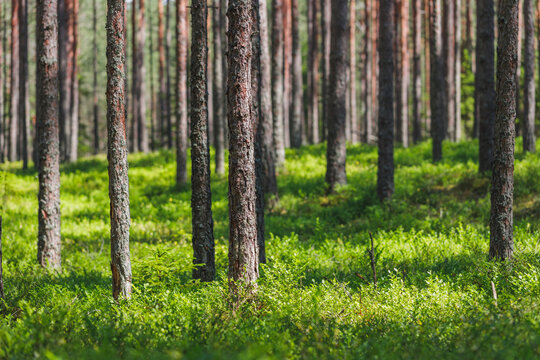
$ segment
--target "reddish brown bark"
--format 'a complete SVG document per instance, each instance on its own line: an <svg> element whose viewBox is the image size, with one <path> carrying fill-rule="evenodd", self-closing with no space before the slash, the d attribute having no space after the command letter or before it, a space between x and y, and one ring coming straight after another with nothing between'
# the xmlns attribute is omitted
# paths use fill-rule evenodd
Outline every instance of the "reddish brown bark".
<svg viewBox="0 0 540 360"><path fill-rule="evenodd" d="M126 94L125 79L125 66L126 62L125 53L125 2L121 0L108 0L107 21L107 93L108 155L108 162L111 233L111 262L113 295L114 299L130 298L132 290L132 279L129 249L129 238L130 218L127 149L125 98Z"/></svg>
<svg viewBox="0 0 540 360"><path fill-rule="evenodd" d="M187 67L188 45L188 14L187 10L188 4L188 0L177 0L176 5L176 74L177 78L176 85L176 128L177 141L176 145L177 159L177 163L176 180L178 186L187 183L187 136L188 119L187 102Z"/></svg>

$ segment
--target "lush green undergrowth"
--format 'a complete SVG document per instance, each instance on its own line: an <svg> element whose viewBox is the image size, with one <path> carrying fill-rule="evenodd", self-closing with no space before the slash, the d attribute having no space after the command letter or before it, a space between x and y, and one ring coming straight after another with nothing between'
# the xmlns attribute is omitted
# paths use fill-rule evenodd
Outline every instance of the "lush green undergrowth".
<svg viewBox="0 0 540 360"><path fill-rule="evenodd" d="M489 237L489 177L477 175L477 143L444 144L444 162L432 165L430 143L396 151L396 193L392 201L381 206L376 197L376 147L351 145L348 150L348 185L328 197L325 192L325 146L313 146L287 152L287 166L279 175L280 203L267 211L266 219L268 264L262 266L257 296L239 304L230 302L226 283L228 218L226 177L212 176L218 279L209 285L191 281L191 215L189 186L178 190L174 185L175 162L172 152L130 156L131 221L131 254L135 290L131 301L117 304L112 301L109 262L109 214L106 161L103 155L62 167L62 203L63 271L58 274L47 273L36 265L37 207L37 179L35 171L19 171L17 163L7 169L3 240L6 299L0 319L0 358L97 359L126 358L159 359L198 358L246 359L265 358L482 358L519 359L540 357L540 255L539 251L540 179L540 158L536 155L516 155L515 258L509 265L487 261ZM376 246L378 285L374 287L366 250L372 231ZM499 299L494 301L491 282L495 285Z"/></svg>

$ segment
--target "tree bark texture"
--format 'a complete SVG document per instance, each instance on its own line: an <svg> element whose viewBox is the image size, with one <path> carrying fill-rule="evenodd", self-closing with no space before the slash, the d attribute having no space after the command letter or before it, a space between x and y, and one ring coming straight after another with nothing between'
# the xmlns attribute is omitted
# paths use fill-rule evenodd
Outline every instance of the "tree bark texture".
<svg viewBox="0 0 540 360"><path fill-rule="evenodd" d="M292 91L290 111L290 137L291 147L298 148L303 145L304 130L303 121L303 95L302 72L302 58L299 29L299 15L298 0L290 0L291 4L291 22L292 44Z"/></svg>
<svg viewBox="0 0 540 360"><path fill-rule="evenodd" d="M19 37L19 12L20 0L12 0L11 29L11 71L10 94L10 105L11 113L9 139L9 161L13 162L18 160L18 151L19 125L20 81Z"/></svg>
<svg viewBox="0 0 540 360"><path fill-rule="evenodd" d="M319 90L319 35L318 14L319 12L318 1L309 1L308 5L308 79L307 90L308 94L307 125L307 137L310 144L317 144L319 141Z"/></svg>
<svg viewBox="0 0 540 360"><path fill-rule="evenodd" d="M523 0L523 12L525 39L523 48L524 66L524 96L523 127L523 151L534 153L536 148L535 129L535 110L536 106L535 89L535 9L533 0Z"/></svg>
<svg viewBox="0 0 540 360"><path fill-rule="evenodd" d="M193 271L193 278L205 281L213 281L215 274L215 258L212 211L211 206L210 167L210 159L208 125L208 102L207 79L208 50L207 23L208 9L205 0L196 0L192 2L191 13L192 25L191 76L191 138L192 182L192 221L194 260L196 267Z"/></svg>
<svg viewBox="0 0 540 360"><path fill-rule="evenodd" d="M479 172L491 171L492 167L493 153L493 146L495 119L495 69L494 4L493 0L479 0L477 4L476 69L475 83L476 107L475 115L478 119L477 121L479 129L478 135L479 139Z"/></svg>
<svg viewBox="0 0 540 360"><path fill-rule="evenodd" d="M291 73L292 63L292 17L291 13L292 3L291 5L292 0L282 0L283 8L282 6L283 14L283 55L284 59L283 64L283 117L284 121L283 128L285 148L291 148L291 134L290 127L291 118L290 114L292 102L291 103L292 87Z"/></svg>
<svg viewBox="0 0 540 360"><path fill-rule="evenodd" d="M362 75L365 89L363 96L364 109L363 142L370 143L374 137L373 130L372 85L370 81L373 70L372 54L373 50L372 45L372 33L373 29L372 16L372 0L366 0L365 7L365 14L364 18L365 26L364 47L365 59L364 71Z"/></svg>
<svg viewBox="0 0 540 360"><path fill-rule="evenodd" d="M397 88L397 97L396 102L397 106L396 119L396 138L404 147L408 147L408 134L409 130L408 121L408 94L410 78L408 43L409 15L409 0L401 0L399 3L399 36L397 41L399 50L399 63L397 67L399 76L398 77L396 86Z"/></svg>
<svg viewBox="0 0 540 360"><path fill-rule="evenodd" d="M272 69L271 73L272 79L272 106L273 128L273 138L276 157L276 165L280 167L284 166L285 160L284 125L283 111L284 111L283 103L284 99L283 84L283 65L284 61L283 54L283 15L282 17L283 0L272 0Z"/></svg>
<svg viewBox="0 0 540 360"><path fill-rule="evenodd" d="M330 31L331 21L331 0L320 0L321 8L321 21L322 51L321 61L322 77L322 122L323 126L322 137L323 141L327 139L328 130L329 106L329 86L330 64L331 29Z"/></svg>
<svg viewBox="0 0 540 360"><path fill-rule="evenodd" d="M92 6L93 6L92 28L93 34L93 57L92 61L93 73L93 83L92 87L93 103L93 151L94 155L98 154L100 148L99 133L99 113L98 90L98 75L97 61L98 57L97 36L97 10L96 1L98 0L93 0Z"/></svg>
<svg viewBox="0 0 540 360"><path fill-rule="evenodd" d="M455 58L455 66L454 71L455 81L455 103L454 101L455 109L454 134L454 141L459 142L461 139L462 134L461 113L461 79L462 57L462 33L461 8L462 0L454 0L455 10L454 9L455 37L455 44L454 48Z"/></svg>
<svg viewBox="0 0 540 360"><path fill-rule="evenodd" d="M111 262L113 295L114 299L125 298L130 298L132 290L132 278L129 247L130 214L127 151L126 117L125 104L126 89L125 84L125 66L126 62L125 53L125 0L107 0L107 19L107 93L108 155L108 161L111 233Z"/></svg>
<svg viewBox="0 0 540 360"><path fill-rule="evenodd" d="M380 80L379 85L379 106L378 149L379 155L378 159L377 190L379 198L382 201L390 199L394 191L394 117L393 106L394 86L393 82L394 70L394 56L393 52L394 34L394 18L395 5L393 0L381 0L380 5L380 17L379 34L380 38L379 47L379 68Z"/></svg>
<svg viewBox="0 0 540 360"><path fill-rule="evenodd" d="M166 117L167 133L166 137L167 141L167 148L172 150L173 144L172 124L171 109L170 103L171 101L171 92L170 59L170 46L171 42L170 25L170 0L167 0L166 4L165 39L165 64L166 86L165 97Z"/></svg>
<svg viewBox="0 0 540 360"><path fill-rule="evenodd" d="M176 74L177 78L176 85L176 135L177 140L176 147L177 163L176 182L179 186L187 182L187 176L188 120L187 97L187 68L188 46L188 15L187 11L188 5L188 0L177 0L176 5Z"/></svg>
<svg viewBox="0 0 540 360"><path fill-rule="evenodd" d="M413 91L412 93L413 97L412 101L413 109L413 128L412 137L415 144L422 140L422 55L421 57L422 49L422 7L421 0L413 0L413 81L412 79Z"/></svg>
<svg viewBox="0 0 540 360"><path fill-rule="evenodd" d="M38 222L38 261L41 266L59 270L61 263L60 204L60 186L58 120L58 59L57 0L38 0L37 5L36 31L37 41L37 71L36 104L38 108L36 122L38 128L39 166Z"/></svg>
<svg viewBox="0 0 540 360"><path fill-rule="evenodd" d="M79 0L71 0L72 6L69 21L70 34L69 35L71 46L69 50L72 53L68 56L72 59L72 70L70 74L71 78L70 83L71 86L70 93L69 122L69 135L67 160L70 162L76 161L78 157L78 145L79 123L79 99L78 56L79 51L78 44L78 26Z"/></svg>
<svg viewBox="0 0 540 360"><path fill-rule="evenodd" d="M225 105L223 71L223 61L222 56L223 52L222 45L222 27L220 9L220 0L214 0L214 7L212 11L213 41L213 48L214 52L213 63L213 107L213 118L214 124L213 128L215 155L215 166L217 174L222 175L225 173L225 151L224 147L225 143Z"/></svg>
<svg viewBox="0 0 540 360"><path fill-rule="evenodd" d="M455 85L455 35L454 12L454 4L455 0L443 0L443 57L445 82L444 103L444 126L445 132L443 136L454 142L455 140L455 103L456 99L455 96L456 92Z"/></svg>
<svg viewBox="0 0 540 360"><path fill-rule="evenodd" d="M430 2L431 23L430 40L430 78L431 82L430 87L431 119L432 153L433 162L439 162L442 158L442 141L444 137L444 120L445 106L444 102L445 86L445 80L444 76L445 72L444 67L442 47L441 18L441 0L434 0Z"/></svg>
<svg viewBox="0 0 540 360"><path fill-rule="evenodd" d="M346 136L345 132L347 111L346 107L348 55L349 44L348 27L348 16L349 8L347 0L334 0L332 4L330 66L329 89L329 106L327 152L326 157L327 161L326 178L330 191L333 191L337 186L346 184Z"/></svg>
<svg viewBox="0 0 540 360"><path fill-rule="evenodd" d="M489 257L503 260L512 258L514 249L513 234L513 204L514 170L515 124L516 114L516 80L515 76L518 65L517 59L518 47L519 22L518 17L519 12L518 0L500 0L498 8L498 30L496 104L495 139L491 195L490 246Z"/></svg>
<svg viewBox="0 0 540 360"><path fill-rule="evenodd" d="M350 141L354 144L358 143L359 139L359 129L357 111L356 70L357 66L356 55L356 0L350 0L349 36L350 45L349 46L349 75L350 79L349 88L349 114L348 118L350 119Z"/></svg>
<svg viewBox="0 0 540 360"><path fill-rule="evenodd" d="M256 204L255 179L255 141L252 122L251 63L252 58L251 39L253 32L252 0L229 0L228 17L229 21L228 40L229 51L228 62L228 121L230 138L229 143L229 212L230 226L229 249L229 277L231 281L231 290L236 289L236 283L240 282L249 287L254 286L259 276L258 263L257 225L255 208Z"/></svg>
<svg viewBox="0 0 540 360"><path fill-rule="evenodd" d="M18 112L19 112L20 130L20 148L19 152L23 162L23 169L28 169L29 153L30 125L29 106L28 77L28 0L19 0L19 60L20 81L19 86L20 98Z"/></svg>

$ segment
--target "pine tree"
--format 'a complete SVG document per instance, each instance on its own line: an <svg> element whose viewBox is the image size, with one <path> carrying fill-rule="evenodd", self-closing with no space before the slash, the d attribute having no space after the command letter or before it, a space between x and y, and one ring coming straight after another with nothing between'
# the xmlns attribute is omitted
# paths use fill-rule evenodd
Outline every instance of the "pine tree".
<svg viewBox="0 0 540 360"><path fill-rule="evenodd" d="M422 108L422 60L421 56L422 38L422 15L421 0L413 0L413 82L412 102L413 108L413 142L416 143L420 142L422 138L422 120L421 116Z"/></svg>
<svg viewBox="0 0 540 360"><path fill-rule="evenodd" d="M176 182L179 187L187 182L187 146L188 129L187 90L187 67L188 45L188 15L187 10L188 4L188 0L177 0L176 5L176 74L177 78L176 85L176 134L177 140L176 147L177 161Z"/></svg>
<svg viewBox="0 0 540 360"><path fill-rule="evenodd" d="M214 105L213 108L214 113L213 116L214 124L213 129L214 133L215 161L216 174L223 175L225 172L225 121L225 103L223 73L224 74L222 54L223 54L222 43L222 27L220 10L220 0L214 0L214 7L212 11L213 47L214 53L213 62L213 87L212 85Z"/></svg>
<svg viewBox="0 0 540 360"><path fill-rule="evenodd" d="M11 111L9 139L9 160L12 162L17 161L19 157L18 149L19 127L19 120L20 86L20 71L19 48L19 12L20 0L12 0L11 33L11 71L10 94L10 107Z"/></svg>
<svg viewBox="0 0 540 360"><path fill-rule="evenodd" d="M524 152L535 152L536 145L535 132L535 109L536 105L535 88L535 28L534 24L535 20L535 9L533 0L523 0L523 12L525 37L523 58L524 62L524 103L523 126L523 148Z"/></svg>
<svg viewBox="0 0 540 360"><path fill-rule="evenodd" d="M291 20L292 42L292 87L292 92L290 112L290 137L291 147L298 148L302 146L304 137L303 115L304 99L303 101L302 58L299 29L299 17L298 0L291 0Z"/></svg>
<svg viewBox="0 0 540 360"><path fill-rule="evenodd" d="M284 124L284 113L283 100L284 96L283 87L283 18L282 14L283 0L272 0L272 69L271 73L272 81L272 108L273 126L274 148L276 156L276 166L283 167L285 160Z"/></svg>
<svg viewBox="0 0 540 360"><path fill-rule="evenodd" d="M445 116L444 97L445 92L444 67L444 63L442 57L441 9L441 0L434 0L430 2L430 21L431 25L430 34L430 93L431 117L431 134L433 143L432 154L433 162L439 162L442 158L442 141L444 137L444 120Z"/></svg>

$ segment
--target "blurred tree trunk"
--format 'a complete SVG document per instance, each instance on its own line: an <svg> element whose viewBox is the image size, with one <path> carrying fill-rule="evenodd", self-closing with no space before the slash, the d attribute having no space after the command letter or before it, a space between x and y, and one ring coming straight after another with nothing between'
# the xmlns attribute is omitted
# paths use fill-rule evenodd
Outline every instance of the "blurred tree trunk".
<svg viewBox="0 0 540 360"><path fill-rule="evenodd" d="M205 0L193 0L191 8L192 27L191 58L191 147L192 173L192 218L194 258L193 262L196 266L193 271L193 278L205 281L213 281L215 274L215 259L210 180L210 157L208 133L208 100L207 81L208 47L207 22L208 8Z"/></svg>
<svg viewBox="0 0 540 360"><path fill-rule="evenodd" d="M299 17L298 0L291 0L291 16L292 48L292 96L290 112L290 137L291 147L298 148L303 145L304 136L303 115L304 101L303 99L302 58L299 29Z"/></svg>
<svg viewBox="0 0 540 360"><path fill-rule="evenodd" d="M378 48L379 40L379 20L380 0L373 0L372 15L373 16L372 23L372 36L373 34L372 43L372 71L371 75L372 115L373 134L378 134L378 121L374 121L378 118L379 107L378 109L379 101L379 68L378 64L379 56ZM379 141L376 138L375 141Z"/></svg>
<svg viewBox="0 0 540 360"><path fill-rule="evenodd" d="M124 27L126 23L125 18L125 0L108 0L107 21L107 110L108 138L108 160L111 236L111 263L113 296L115 300L122 298L130 298L132 290L132 278L129 247L130 210L129 201L129 187L128 172L125 98L126 94L125 79L125 48L126 44Z"/></svg>
<svg viewBox="0 0 540 360"><path fill-rule="evenodd" d="M380 57L379 61L380 81L379 111L378 150L379 154L378 167L377 188L379 199L383 201L390 199L394 191L394 119L393 106L394 86L393 82L394 70L394 56L393 52L394 36L394 18L395 4L393 0L381 0L380 5L380 19L379 32L380 42L379 49Z"/></svg>
<svg viewBox="0 0 540 360"><path fill-rule="evenodd" d="M222 27L220 10L220 0L214 0L214 8L212 9L213 31L213 49L214 53L213 62L213 107L213 136L215 151L215 168L217 174L222 175L225 173L225 151L224 147L225 139L225 109L224 105L225 99L224 95L223 66L223 61L222 57L223 53L222 44Z"/></svg>
<svg viewBox="0 0 540 360"><path fill-rule="evenodd" d="M131 139L130 144L131 151L136 153L140 151L138 137L139 139L139 126L138 126L141 109L141 88L142 83L139 78L141 74L139 70L140 63L139 62L139 33L141 32L138 21L138 13L137 4L138 0L134 0L131 2L132 10L131 14L132 16L132 77L131 81L132 85L132 99L131 103L132 111Z"/></svg>
<svg viewBox="0 0 540 360"><path fill-rule="evenodd" d="M422 13L421 0L413 0L413 82L413 97L412 101L413 109L413 143L419 143L422 139L422 68L421 70L422 62L421 56L422 36Z"/></svg>
<svg viewBox="0 0 540 360"><path fill-rule="evenodd" d="M28 169L29 153L30 126L29 105L28 70L28 0L19 0L19 57L20 66L19 67L20 75L19 84L20 98L19 105L20 137L20 148L19 152L22 158L23 164L23 169Z"/></svg>
<svg viewBox="0 0 540 360"><path fill-rule="evenodd" d="M308 94L307 109L307 136L310 144L317 144L319 141L319 94L318 90L319 84L319 43L318 6L318 1L308 1L308 79L307 90Z"/></svg>
<svg viewBox="0 0 540 360"><path fill-rule="evenodd" d="M357 66L356 57L356 0L350 0L350 9L349 32L349 42L350 40L349 49L349 74L350 78L349 89L349 108L350 110L348 118L350 119L350 139L353 144L359 143L359 128L357 114L357 107L356 70Z"/></svg>
<svg viewBox="0 0 540 360"><path fill-rule="evenodd" d="M137 142L137 148L141 151L146 153L149 151L148 136L146 125L146 92L145 77L146 73L144 63L144 52L146 31L145 14L145 5L144 0L139 0L139 10L137 13L134 29L134 36L135 43L133 47L133 64L134 68L133 73L134 77L133 82L133 99L135 109L135 96L137 99L137 111L134 111L135 120L133 133L137 132L137 136L133 140Z"/></svg>
<svg viewBox="0 0 540 360"><path fill-rule="evenodd" d="M398 37L396 42L399 49L399 59L397 62L397 72L398 74L396 86L397 90L397 97L396 102L397 106L396 119L396 138L404 147L408 147L408 94L410 78L408 40L409 18L409 0L401 0L396 6L400 8L395 10L400 14L395 18L398 19L399 33L395 35Z"/></svg>
<svg viewBox="0 0 540 360"><path fill-rule="evenodd" d="M171 102L171 93L170 60L170 46L171 42L170 25L170 0L167 0L166 7L165 39L165 65L166 83L165 102L166 114L167 136L167 145L168 149L172 149L173 145L172 127L171 108L170 104Z"/></svg>
<svg viewBox="0 0 540 360"><path fill-rule="evenodd" d="M150 119L151 133L149 142L150 142L149 146L152 151L156 149L157 124L156 113L156 97L154 85L154 53L154 47L153 40L154 36L153 32L152 7L149 7L148 12L148 25L149 31L148 35L149 40L149 44L148 48L150 56L149 55L150 80L149 78L150 86L150 113L151 111Z"/></svg>
<svg viewBox="0 0 540 360"><path fill-rule="evenodd" d="M283 65L284 61L283 50L283 18L282 14L283 0L272 0L272 70L271 74L272 78L272 105L273 127L274 146L276 157L276 166L283 167L285 160L284 124L283 112L284 110L283 101L284 96L283 87Z"/></svg>
<svg viewBox="0 0 540 360"><path fill-rule="evenodd" d="M523 12L525 37L524 46L524 101L523 124L523 148L524 152L535 152L536 145L535 132L535 109L536 105L535 90L535 29L535 9L533 0L523 0Z"/></svg>
<svg viewBox="0 0 540 360"><path fill-rule="evenodd" d="M423 0L424 20L424 61L425 75L424 86L425 88L424 93L427 94L426 99L424 106L425 116L425 127L426 131L431 131L431 101L430 97L431 91L431 72L430 67L431 59L430 61L431 45L431 32L430 30L432 26L431 23L430 4L430 0Z"/></svg>
<svg viewBox="0 0 540 360"><path fill-rule="evenodd" d="M475 79L476 95L476 108L475 115L477 119L479 140L479 172L491 171L492 167L493 151L493 142L495 119L495 50L494 45L495 41L494 30L494 0L479 0L477 3L477 24L476 47L477 54L476 61L476 75Z"/></svg>
<svg viewBox="0 0 540 360"><path fill-rule="evenodd" d="M330 39L331 33L330 29L331 21L331 0L321 0L321 26L322 48L322 56L321 58L322 62L321 66L322 70L322 123L323 127L322 132L322 140L326 141L328 132L329 104L329 86L330 64Z"/></svg>
<svg viewBox="0 0 540 360"><path fill-rule="evenodd" d="M6 40L4 36L5 32L4 11L4 1L0 5L0 30L1 34L0 45L0 163L4 163L5 159L5 108L4 97L6 93L5 90L6 79L4 75L4 68L8 66L5 62L5 55L4 51L5 41Z"/></svg>
<svg viewBox="0 0 540 360"><path fill-rule="evenodd" d="M158 1L158 42L159 64L159 71L158 75L159 79L159 92L158 97L159 101L158 122L158 147L161 148L165 142L165 138L167 129L167 102L166 95L167 91L166 80L165 47L164 40L165 28L163 19L164 15L164 10L162 1Z"/></svg>
<svg viewBox="0 0 540 360"><path fill-rule="evenodd" d="M516 98L516 118L522 120L523 118L523 114L521 110L521 104L520 100L521 92L521 68L523 59L522 58L522 44L524 23L522 13L523 15L523 1L519 1L518 22L518 40L517 47L518 51L517 56L517 66L515 75L516 79L516 90L515 94ZM520 134L521 126L521 121L516 124L516 131L518 137Z"/></svg>
<svg viewBox="0 0 540 360"><path fill-rule="evenodd" d="M330 192L334 191L337 186L346 184L346 121L347 111L346 107L348 55L349 48L348 19L349 6L347 0L332 0L331 36L329 92L329 114L332 114L331 121L328 121L328 141L326 159L327 159L326 180L329 186Z"/></svg>
<svg viewBox="0 0 540 360"><path fill-rule="evenodd" d="M19 157L18 149L19 127L20 79L19 36L19 14L20 0L12 0L11 33L11 63L10 102L11 115L10 122L9 151L9 160L12 162L17 161Z"/></svg>
<svg viewBox="0 0 540 360"><path fill-rule="evenodd" d="M60 203L59 141L58 136L58 63L57 0L44 0L37 3L36 33L37 41L37 68L36 105L38 109L36 123L38 130L39 164L38 225L38 251L37 258L40 266L60 270L61 264Z"/></svg>
<svg viewBox="0 0 540 360"><path fill-rule="evenodd" d="M461 55L462 39L461 30L462 32L461 11L461 0L455 0L454 20L455 26L455 44L454 48L455 58L455 66L454 71L455 81L455 110L454 133L454 141L461 141L461 75L462 59Z"/></svg>
<svg viewBox="0 0 540 360"><path fill-rule="evenodd" d="M292 86L291 77L292 55L292 32L291 17L292 19L291 10L291 0L283 0L283 39L283 54L284 58L283 67L283 84L284 88L283 93L283 106L284 108L283 113L284 123L283 127L285 148L291 147L291 134L290 127L291 118L290 114L291 104L291 90Z"/></svg>
<svg viewBox="0 0 540 360"><path fill-rule="evenodd" d="M176 145L177 159L177 163L176 182L178 186L187 183L187 176L188 120L187 97L187 68L188 46L188 0L177 0L176 5L176 74L177 78L176 85L176 123L177 127L176 132L177 141Z"/></svg>
<svg viewBox="0 0 540 360"><path fill-rule="evenodd" d="M71 84L70 95L69 118L70 123L69 130L69 143L67 159L70 163L76 161L78 157L78 144L79 122L79 99L78 56L79 51L78 46L78 26L79 0L72 0L72 6L69 19L69 26L70 32L69 36L71 45L69 50L70 52L69 56L72 62L70 86Z"/></svg>
<svg viewBox="0 0 540 360"><path fill-rule="evenodd" d="M258 259L256 207L254 141L252 118L251 68L252 50L244 45L250 43L254 31L253 27L252 4L251 0L229 0L228 17L229 21L228 40L229 51L228 62L228 95L229 148L230 152L229 163L229 217L230 221L229 250L229 275L231 291L236 292L236 283L240 283L249 288L256 286L255 282L259 278Z"/></svg>
<svg viewBox="0 0 540 360"><path fill-rule="evenodd" d="M444 99L444 128L443 138L447 138L452 141L455 141L455 105L456 99L455 76L455 33L454 12L455 0L444 0L443 5L443 10L442 14L443 18L443 57L445 82Z"/></svg>
<svg viewBox="0 0 540 360"><path fill-rule="evenodd" d="M372 36L371 34L373 30L372 21L372 0L365 0L364 21L365 25L364 44L364 50L363 48L365 63L362 75L362 81L364 85L363 102L364 113L363 120L363 143L371 143L373 136L372 111L372 88L370 80L373 72L372 51Z"/></svg>
<svg viewBox="0 0 540 360"><path fill-rule="evenodd" d="M519 10L518 1L512 0L500 0L498 8L498 18L507 20L498 22L496 106L495 143L492 180L491 197L490 246L489 257L503 260L512 258L514 249L513 236L513 204L514 170L515 124L516 114L516 95L517 87L514 79L518 67L517 56L519 49Z"/></svg>
<svg viewBox="0 0 540 360"><path fill-rule="evenodd" d="M96 1L98 0L93 0L92 5L92 15L93 13L92 21L93 43L93 57L92 61L93 81L92 89L93 99L93 153L98 154L100 145L99 138L99 113L98 92L98 88L97 75L98 71L97 64L98 55L97 40L97 10Z"/></svg>
<svg viewBox="0 0 540 360"><path fill-rule="evenodd" d="M433 162L439 162L442 158L442 141L444 137L444 118L445 106L444 99L445 89L444 66L442 46L441 17L441 0L432 0L430 9L431 17L430 46L430 70L431 74L430 78L431 82L430 86L431 110L431 134L433 141L433 147L432 152Z"/></svg>

